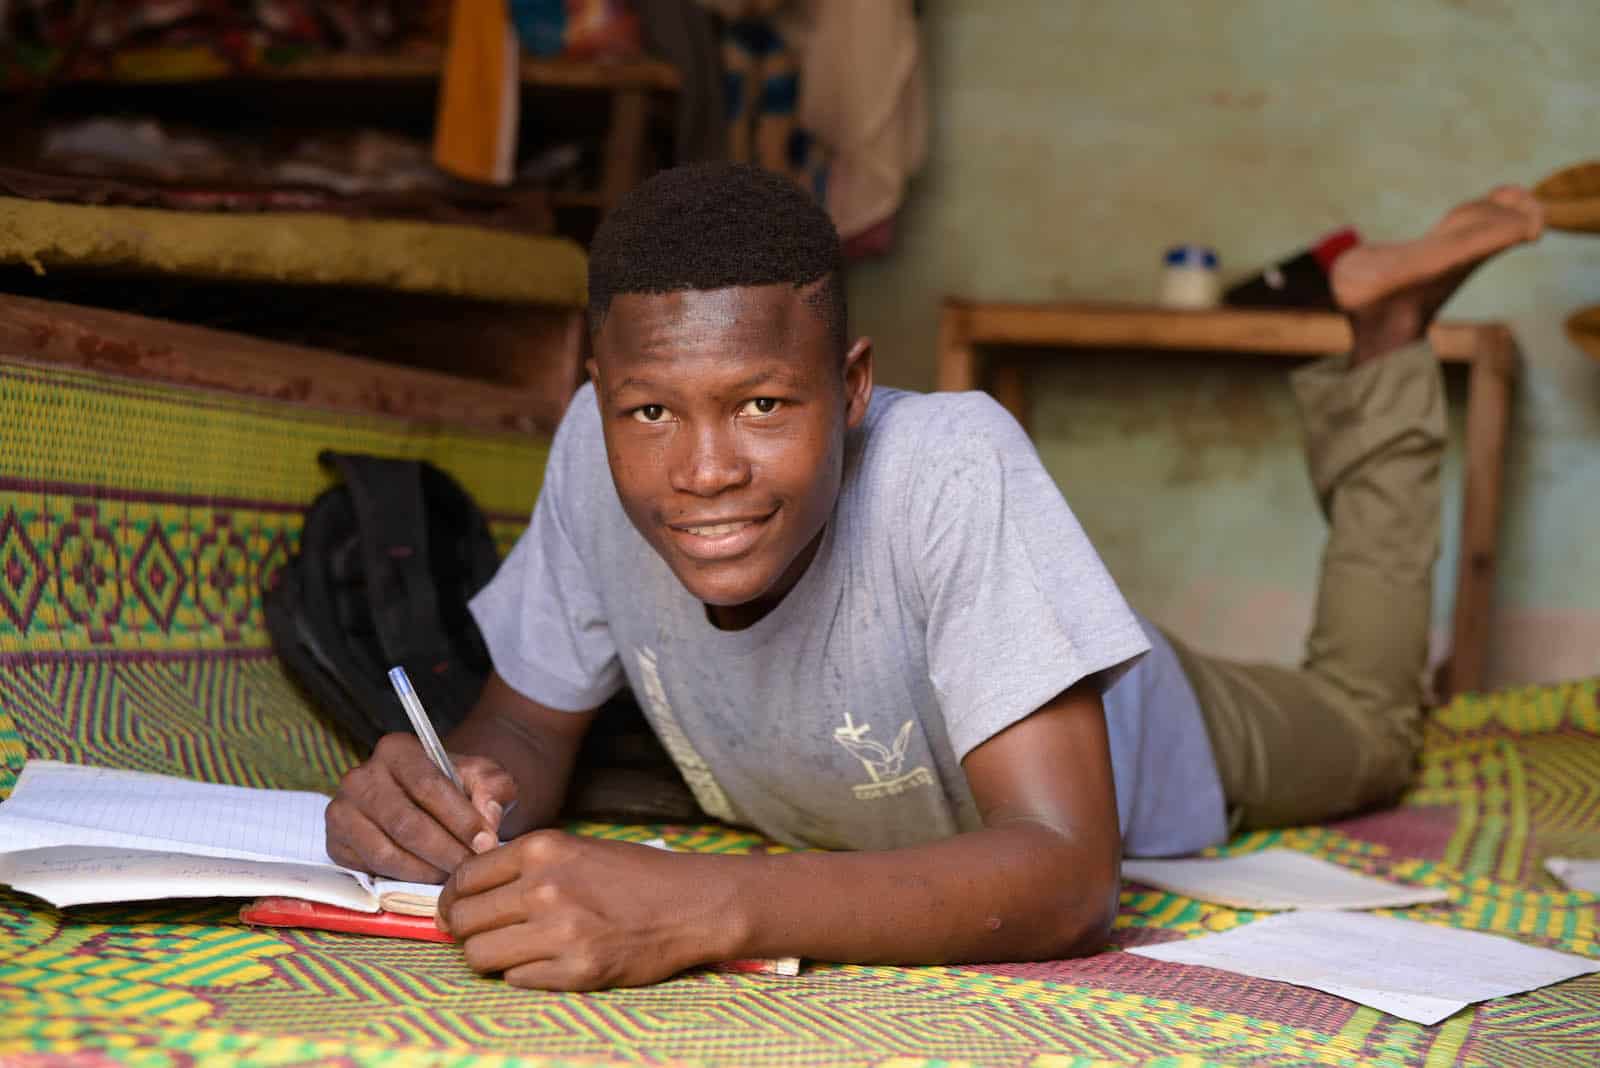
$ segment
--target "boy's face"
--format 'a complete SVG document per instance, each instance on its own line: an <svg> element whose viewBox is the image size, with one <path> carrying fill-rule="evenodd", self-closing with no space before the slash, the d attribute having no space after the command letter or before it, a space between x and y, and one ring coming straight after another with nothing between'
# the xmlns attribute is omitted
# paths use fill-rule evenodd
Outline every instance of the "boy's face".
<svg viewBox="0 0 1600 1068"><path fill-rule="evenodd" d="M734 629L755 621L777 604L808 567L839 492L846 431L862 421L871 391L870 341L858 340L842 363L824 316L804 302L810 290L781 285L661 294L623 294L613 297L590 360L614 484L629 519L689 591L708 606L716 624Z"/></svg>

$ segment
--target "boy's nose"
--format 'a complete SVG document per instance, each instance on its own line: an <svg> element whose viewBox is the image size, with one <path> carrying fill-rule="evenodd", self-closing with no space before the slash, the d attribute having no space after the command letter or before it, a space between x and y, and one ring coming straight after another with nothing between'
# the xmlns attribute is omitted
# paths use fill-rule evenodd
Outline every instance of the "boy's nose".
<svg viewBox="0 0 1600 1068"><path fill-rule="evenodd" d="M713 427L685 436L684 445L672 466L670 476L672 488L677 491L707 497L747 484L750 478L750 465L738 448L733 435Z"/></svg>

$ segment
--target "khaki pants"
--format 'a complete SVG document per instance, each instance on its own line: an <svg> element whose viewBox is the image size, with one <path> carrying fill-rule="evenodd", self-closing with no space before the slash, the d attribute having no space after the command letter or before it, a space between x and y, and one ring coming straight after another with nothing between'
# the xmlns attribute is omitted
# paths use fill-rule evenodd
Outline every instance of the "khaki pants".
<svg viewBox="0 0 1600 1068"><path fill-rule="evenodd" d="M1296 371L1291 380L1304 423L1309 471L1331 531L1322 560L1314 620L1301 668L1231 663L1173 644L1203 711L1235 830L1311 823L1392 801L1411 780L1421 737L1423 678L1428 650L1432 570L1438 552L1440 503L1439 468L1446 435L1446 414L1438 368L1430 350L1420 343L1349 370L1343 356Z"/></svg>

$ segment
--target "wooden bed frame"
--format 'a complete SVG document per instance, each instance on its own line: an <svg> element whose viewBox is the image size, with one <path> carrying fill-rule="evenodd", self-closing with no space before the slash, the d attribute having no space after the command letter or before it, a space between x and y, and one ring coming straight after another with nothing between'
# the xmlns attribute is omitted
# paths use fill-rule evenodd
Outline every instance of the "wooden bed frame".
<svg viewBox="0 0 1600 1068"><path fill-rule="evenodd" d="M1029 360L1019 349L1052 350L1047 358L1070 358L1073 350L1224 352L1298 358L1337 354L1350 348L1349 327L1341 315L1323 312L1231 309L1184 311L1145 306L1095 303L1030 304L948 299L943 304L938 359L939 390L988 389L1027 429L1029 410L1025 371ZM1450 657L1440 677L1441 698L1483 688L1501 512L1503 474L1512 389L1520 364L1520 351L1512 331L1504 323L1439 322L1433 326L1429 339L1442 363L1468 367L1465 486Z"/></svg>
<svg viewBox="0 0 1600 1068"><path fill-rule="evenodd" d="M451 363L466 374L409 366L99 308L0 294L0 352L9 357L71 365L161 381L297 402L328 409L380 414L520 433L551 434L583 376L584 325L582 308L502 304L491 321L475 320L457 337Z"/></svg>

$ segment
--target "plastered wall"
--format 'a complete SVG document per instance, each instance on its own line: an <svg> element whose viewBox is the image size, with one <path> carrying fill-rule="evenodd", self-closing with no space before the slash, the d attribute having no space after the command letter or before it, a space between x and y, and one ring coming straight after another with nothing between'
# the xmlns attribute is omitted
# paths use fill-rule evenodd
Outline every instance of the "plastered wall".
<svg viewBox="0 0 1600 1068"><path fill-rule="evenodd" d="M909 194L893 255L852 270L849 287L856 327L877 339L880 381L923 389L933 384L938 299L945 293L996 299L1151 299L1163 249L1185 240L1219 249L1226 276L1240 276L1346 222L1372 240L1400 238L1425 228L1451 204L1503 181L1532 182L1562 164L1600 156L1600 8L1591 0L1315 3L1301 0L1112 3L1108 0L942 0L924 5L933 128L931 161ZM1305 635L1323 529L1301 467L1296 420L1279 362L1256 359L1105 356L1053 361L1032 375L1035 437L1041 454L1136 606L1205 649L1233 656L1294 661ZM1514 417L1490 681L1546 680L1600 672L1600 367L1565 340L1560 324L1578 306L1600 302L1600 239L1556 235L1484 267L1445 311L1448 317L1506 319L1527 353ZM1453 455L1436 612L1441 626L1452 606L1460 459Z"/></svg>

